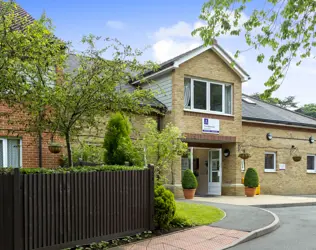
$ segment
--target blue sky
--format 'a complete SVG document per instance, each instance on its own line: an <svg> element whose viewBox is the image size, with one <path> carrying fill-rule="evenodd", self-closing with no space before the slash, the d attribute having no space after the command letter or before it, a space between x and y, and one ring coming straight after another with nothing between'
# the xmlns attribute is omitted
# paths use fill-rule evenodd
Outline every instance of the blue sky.
<svg viewBox="0 0 316 250"><path fill-rule="evenodd" d="M193 29L201 24L198 19L201 7L205 0L75 0L16 0L20 5L36 19L45 11L48 17L52 18L53 22L56 27L56 35L66 41L71 41L76 49L82 48L80 41L82 36L90 33L107 37L117 38L124 43L140 49L150 46L144 54L143 59L148 59L160 62L168 59L201 44L201 39L197 38L192 38L190 34ZM314 102L314 92L309 90L314 89L314 83L310 80L316 77L316 65L314 61L308 60L299 67L291 67L286 79L280 89L276 92L274 96L283 97L294 94L301 104ZM257 64L255 55L263 51L250 51L240 56L239 62L251 76L251 80L243 85L243 92L247 94L264 91L264 83L270 75L265 64ZM222 37L219 41L223 48L232 54L238 49L246 49L243 38ZM250 9L257 7L262 1L256 0ZM243 18L247 18L250 13L245 12Z"/></svg>

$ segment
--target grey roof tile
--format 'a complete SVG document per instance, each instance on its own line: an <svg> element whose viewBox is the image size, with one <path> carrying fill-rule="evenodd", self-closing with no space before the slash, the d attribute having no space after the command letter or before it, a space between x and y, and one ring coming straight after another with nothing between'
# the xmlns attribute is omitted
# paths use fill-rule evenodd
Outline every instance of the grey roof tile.
<svg viewBox="0 0 316 250"><path fill-rule="evenodd" d="M288 125L293 125L311 127L316 127L316 121L314 118L306 116L290 110L271 104L265 102L248 96L243 94L243 98L247 98L256 103L254 104L248 102L243 99L242 104L242 116L244 120L250 120L267 122Z"/></svg>

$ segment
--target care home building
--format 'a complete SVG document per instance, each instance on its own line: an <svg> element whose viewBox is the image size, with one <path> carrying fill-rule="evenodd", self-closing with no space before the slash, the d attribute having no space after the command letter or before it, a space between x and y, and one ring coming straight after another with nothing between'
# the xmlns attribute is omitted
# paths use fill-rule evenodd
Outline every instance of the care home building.
<svg viewBox="0 0 316 250"><path fill-rule="evenodd" d="M191 169L196 174L198 181L197 195L244 195L244 188L241 180L247 167L256 168L260 177L261 193L266 194L316 194L316 144L313 139L316 135L316 120L289 110L263 102L242 94L242 84L250 78L249 74L237 64L232 62L232 58L217 43L210 47L199 47L161 64L159 72L152 72L147 76L154 80L156 84L146 85L142 87L162 90L155 97L166 106L167 112L161 119L162 125L170 122L180 128L189 147L188 155L175 162L173 167L175 171L170 178L170 187L178 196L182 196L181 179L182 174L185 169ZM245 161L237 156L243 152L249 153L251 157Z"/></svg>

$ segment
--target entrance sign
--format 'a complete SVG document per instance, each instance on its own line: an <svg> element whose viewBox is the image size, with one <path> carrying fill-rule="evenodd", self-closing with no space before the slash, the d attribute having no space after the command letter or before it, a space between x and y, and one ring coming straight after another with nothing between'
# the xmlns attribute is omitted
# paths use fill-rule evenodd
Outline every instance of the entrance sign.
<svg viewBox="0 0 316 250"><path fill-rule="evenodd" d="M205 133L219 134L219 121L218 119L202 118L202 132Z"/></svg>
<svg viewBox="0 0 316 250"><path fill-rule="evenodd" d="M286 168L286 164L279 164L279 170L285 170Z"/></svg>

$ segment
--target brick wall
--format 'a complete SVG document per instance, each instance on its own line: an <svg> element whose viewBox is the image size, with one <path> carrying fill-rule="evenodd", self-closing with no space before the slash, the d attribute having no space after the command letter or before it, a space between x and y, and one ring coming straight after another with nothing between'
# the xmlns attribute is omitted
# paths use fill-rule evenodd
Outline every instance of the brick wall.
<svg viewBox="0 0 316 250"><path fill-rule="evenodd" d="M316 194L316 174L307 173L306 169L307 165L307 154L316 154L316 143L311 144L307 141L310 136L316 137L316 130L300 129L276 126L268 126L256 124L244 123L243 126L243 144L246 149L252 156L246 162L246 168L253 167L257 169L259 176L262 194ZM277 171L272 173L268 172L264 172L264 153L267 152L276 152L276 157ZM297 146L303 159L299 162L294 162L290 153L290 149L292 145ZM280 138L273 138L270 142L266 138L266 134L271 132L274 137L284 137L289 139ZM286 170L279 170L279 164L286 164ZM304 140L294 140L296 139L306 139Z"/></svg>
<svg viewBox="0 0 316 250"><path fill-rule="evenodd" d="M18 138L22 139L22 168L34 168L39 167L39 152L38 141L37 137L30 133L26 132L23 122L25 119L24 114L20 112L16 112L12 113L8 107L4 105L0 105L0 113L2 114L10 112L9 116L0 115L0 137L5 138ZM51 168L59 166L59 159L63 153L56 154L52 154L48 149L48 144L52 135L45 133L42 136L42 166L46 168ZM61 141L61 137L56 140Z"/></svg>

